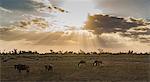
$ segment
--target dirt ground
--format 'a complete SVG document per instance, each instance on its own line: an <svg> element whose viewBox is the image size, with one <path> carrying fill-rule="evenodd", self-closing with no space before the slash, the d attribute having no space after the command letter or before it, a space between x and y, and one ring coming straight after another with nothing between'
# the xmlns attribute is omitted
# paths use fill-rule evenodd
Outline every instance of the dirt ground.
<svg viewBox="0 0 150 82"><path fill-rule="evenodd" d="M1 78L1 82L150 82L150 56L146 55L102 55L100 56L0 56L1 62L0 70ZM26 70L21 73L14 69L14 64L22 64L29 65L30 67L30 72L26 74ZM49 71L45 70L44 65L47 64L52 64L54 69L53 71ZM92 66L92 63L96 60L100 60L104 63L99 66ZM78 68L78 63L81 59L82 60L86 61L86 64L79 67Z"/></svg>

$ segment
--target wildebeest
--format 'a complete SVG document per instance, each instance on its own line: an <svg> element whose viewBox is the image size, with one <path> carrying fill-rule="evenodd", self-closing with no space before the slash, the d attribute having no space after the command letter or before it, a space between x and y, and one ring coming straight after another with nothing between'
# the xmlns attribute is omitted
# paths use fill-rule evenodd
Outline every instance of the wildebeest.
<svg viewBox="0 0 150 82"><path fill-rule="evenodd" d="M102 62L102 61L95 60L93 64L93 66L98 66L103 63Z"/></svg>
<svg viewBox="0 0 150 82"><path fill-rule="evenodd" d="M86 64L86 61L82 60L78 63L78 67L82 64Z"/></svg>
<svg viewBox="0 0 150 82"><path fill-rule="evenodd" d="M51 65L45 65L45 69L48 71L51 71L49 70L53 71L53 66Z"/></svg>
<svg viewBox="0 0 150 82"><path fill-rule="evenodd" d="M5 60L3 60L3 62L7 62L9 60L7 59Z"/></svg>
<svg viewBox="0 0 150 82"><path fill-rule="evenodd" d="M14 68L19 71L20 74L22 70L26 70L27 74L29 71L29 66L28 65L18 64L13 66L15 67Z"/></svg>

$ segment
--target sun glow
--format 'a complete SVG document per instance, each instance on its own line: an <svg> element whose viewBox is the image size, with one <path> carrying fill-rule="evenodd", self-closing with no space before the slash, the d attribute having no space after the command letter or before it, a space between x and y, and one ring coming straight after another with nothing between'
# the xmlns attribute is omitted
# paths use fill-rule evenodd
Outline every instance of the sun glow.
<svg viewBox="0 0 150 82"><path fill-rule="evenodd" d="M89 13L94 9L94 3L90 0L80 0L82 1L76 0L71 1L73 0L65 0L63 6L62 4L62 8L66 9L66 10L70 12L67 14L58 14L57 16L57 20L62 21L61 23L72 26L77 26L75 27L79 28L84 25L85 20L86 21L88 14Z"/></svg>
<svg viewBox="0 0 150 82"><path fill-rule="evenodd" d="M44 16L46 17L44 18L47 19L48 22L52 20L56 21L55 22L55 26L56 24L55 29L56 27L60 28L56 30L58 30L62 28L63 28L62 31L66 31L64 30L69 29L72 27L76 27L74 28L78 30L80 29L81 30L85 23L89 14L92 14L97 12L101 12L101 10L95 8L95 3L91 0L64 0L62 4L61 5L57 5L57 7L64 10L64 11L68 11L66 12L56 12L54 8L54 11L53 8L49 7L52 9L46 8L48 7L44 8L45 10L41 12L43 12L51 15ZM44 0L43 4L45 4L47 6L52 6L51 2L47 0ZM53 15L53 18L50 16Z"/></svg>

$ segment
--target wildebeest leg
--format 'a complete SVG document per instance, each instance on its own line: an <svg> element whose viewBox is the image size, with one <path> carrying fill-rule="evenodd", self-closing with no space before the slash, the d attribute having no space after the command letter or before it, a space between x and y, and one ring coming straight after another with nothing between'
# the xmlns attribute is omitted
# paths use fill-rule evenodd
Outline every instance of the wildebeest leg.
<svg viewBox="0 0 150 82"><path fill-rule="evenodd" d="M78 68L80 65L80 63L78 63Z"/></svg>
<svg viewBox="0 0 150 82"><path fill-rule="evenodd" d="M97 67L98 66L101 64L97 63Z"/></svg>
<svg viewBox="0 0 150 82"><path fill-rule="evenodd" d="M46 69L49 71L50 69L51 68Z"/></svg>
<svg viewBox="0 0 150 82"><path fill-rule="evenodd" d="M97 66L97 63L95 63L95 66Z"/></svg>
<svg viewBox="0 0 150 82"><path fill-rule="evenodd" d="M45 64L45 69L48 70L48 68Z"/></svg>
<svg viewBox="0 0 150 82"><path fill-rule="evenodd" d="M21 72L21 70L17 70L19 71L20 74Z"/></svg>
<svg viewBox="0 0 150 82"><path fill-rule="evenodd" d="M97 65L95 64L97 63L93 63L93 66Z"/></svg>
<svg viewBox="0 0 150 82"><path fill-rule="evenodd" d="M51 69L50 65L49 67L48 65L48 71L52 70Z"/></svg>
<svg viewBox="0 0 150 82"><path fill-rule="evenodd" d="M17 65L14 65L14 68L17 69Z"/></svg>
<svg viewBox="0 0 150 82"><path fill-rule="evenodd" d="M97 66L97 63L94 63L94 66Z"/></svg>
<svg viewBox="0 0 150 82"><path fill-rule="evenodd" d="M26 72L29 73L29 69L27 69Z"/></svg>

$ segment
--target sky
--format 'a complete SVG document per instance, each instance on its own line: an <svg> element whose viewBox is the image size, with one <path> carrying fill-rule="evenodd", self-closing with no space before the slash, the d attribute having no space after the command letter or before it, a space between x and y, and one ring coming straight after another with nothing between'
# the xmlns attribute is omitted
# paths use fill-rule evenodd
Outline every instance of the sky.
<svg viewBox="0 0 150 82"><path fill-rule="evenodd" d="M58 50L69 50L78 51L81 49L85 51L97 51L98 48L106 50L104 51L117 52L124 51L133 50L137 52L150 52L150 27L149 23L150 15L150 0L0 0L0 46L1 44L0 51L7 51L12 50L15 48L23 50L36 50L40 52L46 52L51 49ZM69 12L61 12L54 7L60 8ZM53 8L51 9L47 7L52 6ZM92 15L89 17L87 16Z"/></svg>
<svg viewBox="0 0 150 82"><path fill-rule="evenodd" d="M140 17L145 18L149 18L150 16L150 1L148 0L95 0L95 1L97 4L97 8L101 8L100 9L102 8L104 12L105 11L107 13L115 14L121 16L130 16L139 18Z"/></svg>

